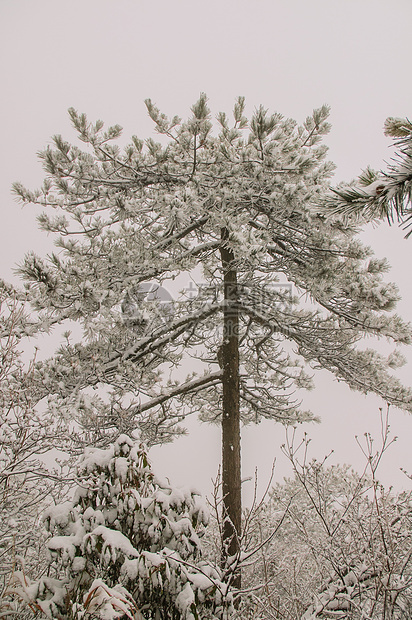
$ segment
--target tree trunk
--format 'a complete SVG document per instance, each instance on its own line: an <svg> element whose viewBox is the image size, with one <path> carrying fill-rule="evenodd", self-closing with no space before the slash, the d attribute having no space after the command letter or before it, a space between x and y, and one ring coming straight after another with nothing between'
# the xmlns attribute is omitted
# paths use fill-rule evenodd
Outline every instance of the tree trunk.
<svg viewBox="0 0 412 620"><path fill-rule="evenodd" d="M236 555L239 550L239 542L241 531L241 464L240 451L239 354L239 321L237 273L234 264L234 256L232 250L225 245L229 238L229 232L227 228L223 228L221 232L222 246L220 250L224 277L224 298L225 302L224 313L223 338L221 350L221 363L223 371L222 385L223 389L222 418L222 481L223 503L223 531L222 564L226 566L228 557ZM239 571L232 583L235 587L240 588L241 578Z"/></svg>

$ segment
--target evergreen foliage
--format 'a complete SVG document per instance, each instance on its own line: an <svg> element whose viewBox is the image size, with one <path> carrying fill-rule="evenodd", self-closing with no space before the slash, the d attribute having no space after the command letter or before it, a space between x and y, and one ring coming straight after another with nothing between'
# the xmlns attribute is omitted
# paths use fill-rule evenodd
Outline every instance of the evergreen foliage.
<svg viewBox="0 0 412 620"><path fill-rule="evenodd" d="M220 619L227 618L231 609L231 597L226 586L220 581L218 569L202 560L199 536L207 525L208 513L199 495L194 492L173 489L168 483L161 482L153 475L144 445L122 434L108 449L88 448L79 462L77 470L77 488L73 501L60 504L47 510L43 519L52 536L47 543L50 558L48 575L33 583L22 577L19 591L33 610L50 619L73 620L92 618L104 620L119 618L162 620L196 620L200 618Z"/></svg>

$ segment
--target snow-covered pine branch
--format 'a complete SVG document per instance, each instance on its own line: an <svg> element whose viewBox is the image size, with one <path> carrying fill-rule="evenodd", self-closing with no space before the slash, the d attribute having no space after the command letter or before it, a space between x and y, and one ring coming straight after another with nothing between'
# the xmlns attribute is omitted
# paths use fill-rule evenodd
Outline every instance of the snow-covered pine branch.
<svg viewBox="0 0 412 620"><path fill-rule="evenodd" d="M389 117L385 122L384 130L386 135L395 139L394 145L396 152L386 171L377 172L368 168L361 174L357 180L349 184L342 183L331 191L320 203L321 208L327 213L348 218L354 217L366 221L386 218L391 224L395 220L407 230L411 227L412 219L411 205L412 201L412 123L407 119ZM410 235L412 231L408 231L406 237Z"/></svg>

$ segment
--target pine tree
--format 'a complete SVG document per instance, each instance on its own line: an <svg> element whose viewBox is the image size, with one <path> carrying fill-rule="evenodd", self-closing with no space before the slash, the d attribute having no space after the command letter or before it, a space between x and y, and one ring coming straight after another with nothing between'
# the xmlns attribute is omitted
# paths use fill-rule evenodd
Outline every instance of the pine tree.
<svg viewBox="0 0 412 620"><path fill-rule="evenodd" d="M194 620L200 618L221 619L229 617L231 606L231 596L226 586L220 581L218 569L202 560L199 535L207 524L208 512L202 499L196 492L173 489L170 484L161 482L153 475L144 445L122 434L108 449L88 448L78 463L77 479L78 485L72 501L62 503L47 510L43 519L52 536L47 543L50 558L48 576L32 583L22 578L18 590L33 610L53 619L68 620L93 618L105 620L119 618L155 620Z"/></svg>
<svg viewBox="0 0 412 620"><path fill-rule="evenodd" d="M85 151L55 135L53 145L40 154L47 176L41 189L33 193L16 183L15 190L23 202L40 204L47 208L39 218L42 229L57 236L58 252L44 260L30 253L20 268L37 314L30 331L42 331L74 320L83 326L83 338L73 343L70 337L53 357L37 365L33 378L39 397L48 397L53 408L87 429L91 440L98 441L114 429L126 433L137 426L148 443L164 442L180 431L179 422L194 411L204 420L222 422L222 474L224 523L222 561L229 566L238 552L241 520L240 425L268 418L287 424L314 419L312 414L302 409L295 390L313 387L308 369L324 368L362 393L375 392L390 403L411 411L412 394L387 371L400 356L381 357L376 351L357 346L364 335L383 337L398 343L410 343L411 329L392 311L399 296L396 287L383 281L387 265L356 239L357 226L327 219L312 208L324 197L334 166L325 160L326 148L320 142L329 129L327 106L314 111L302 125L259 107L249 122L244 115L244 98L237 99L232 125L224 113L218 115L219 132L214 135L206 97L202 94L186 123L175 117L169 120L149 99L146 104L162 143L134 138L123 150L111 142L122 133L118 125L104 131L102 122L91 123L71 108L70 115ZM159 293L173 290L173 280L181 274L194 274L201 270L198 294L192 299L187 291L172 304ZM193 373L182 379L182 371L188 359L193 361Z"/></svg>

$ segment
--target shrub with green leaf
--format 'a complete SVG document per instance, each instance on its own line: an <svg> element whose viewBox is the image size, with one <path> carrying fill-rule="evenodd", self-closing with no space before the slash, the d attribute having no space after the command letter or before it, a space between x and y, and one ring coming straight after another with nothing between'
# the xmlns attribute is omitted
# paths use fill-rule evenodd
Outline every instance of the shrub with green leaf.
<svg viewBox="0 0 412 620"><path fill-rule="evenodd" d="M202 499L196 492L173 489L170 484L159 481L152 472L144 445L122 434L108 449L88 448L80 460L77 469L78 485L73 499L47 510L44 516L45 525L52 536L47 543L50 559L48 575L33 583L24 582L23 577L18 589L33 610L53 619L104 619L131 618L161 620L225 619L230 616L232 604L228 588L221 581L218 569L202 559L199 537L207 524L208 514Z"/></svg>

